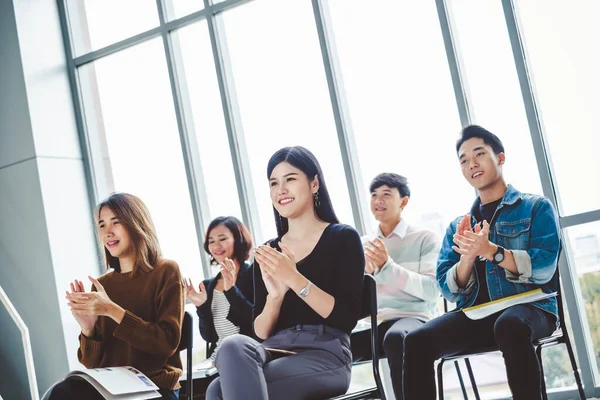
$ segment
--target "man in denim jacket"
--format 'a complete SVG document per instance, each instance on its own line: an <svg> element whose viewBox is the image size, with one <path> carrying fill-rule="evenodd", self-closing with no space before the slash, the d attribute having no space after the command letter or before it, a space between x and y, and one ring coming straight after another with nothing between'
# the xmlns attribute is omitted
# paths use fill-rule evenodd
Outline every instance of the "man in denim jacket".
<svg viewBox="0 0 600 400"><path fill-rule="evenodd" d="M452 222L447 230L439 257L436 276L443 295L447 300L457 303L456 310L430 321L422 327L409 333L405 340L403 382L405 399L436 399L433 365L435 360L467 350L497 344L504 356L509 385L515 400L530 400L541 399L542 372L531 341L552 334L557 324L557 305L555 297L528 304L513 306L480 320L470 320L461 309L539 288L548 293L557 291L557 282L554 278L560 246L558 218L550 202L544 197L520 192L504 181L502 167L505 161L504 146L495 135L479 126L473 125L463 129L456 148L463 175L479 194L471 209L471 213Z"/></svg>

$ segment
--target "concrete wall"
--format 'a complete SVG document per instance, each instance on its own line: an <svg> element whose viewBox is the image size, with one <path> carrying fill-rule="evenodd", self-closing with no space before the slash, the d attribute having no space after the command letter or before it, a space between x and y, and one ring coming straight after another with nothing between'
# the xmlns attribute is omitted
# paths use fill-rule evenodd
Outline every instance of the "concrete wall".
<svg viewBox="0 0 600 400"><path fill-rule="evenodd" d="M68 310L64 296L70 280L99 272L89 201L69 85L56 0L1 0L0 5L0 284L29 328L40 394L78 364L76 357L78 328ZM0 370L5 371L21 364L22 350L0 345ZM15 398L4 394L18 392L21 384L19 380L1 380L0 393L4 398ZM13 342L13 332L2 329L0 339L4 345Z"/></svg>

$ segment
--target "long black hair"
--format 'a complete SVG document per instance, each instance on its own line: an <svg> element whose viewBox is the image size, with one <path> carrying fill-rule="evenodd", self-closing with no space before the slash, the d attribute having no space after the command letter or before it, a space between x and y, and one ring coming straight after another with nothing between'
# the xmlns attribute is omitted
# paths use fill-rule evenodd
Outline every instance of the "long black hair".
<svg viewBox="0 0 600 400"><path fill-rule="evenodd" d="M301 146L292 146L283 148L274 153L268 162L267 171L267 179L269 179L274 168L282 162L286 162L305 173L310 182L317 176L319 183L318 196L319 204L314 207L315 213L320 220L331 223L340 223L335 214L320 165L313 153ZM277 210L273 207L278 236L280 237L287 233L289 227L287 218L282 217Z"/></svg>

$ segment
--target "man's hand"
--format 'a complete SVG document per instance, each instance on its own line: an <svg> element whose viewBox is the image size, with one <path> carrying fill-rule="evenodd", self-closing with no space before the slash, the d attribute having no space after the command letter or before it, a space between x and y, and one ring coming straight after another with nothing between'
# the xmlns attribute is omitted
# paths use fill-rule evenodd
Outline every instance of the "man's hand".
<svg viewBox="0 0 600 400"><path fill-rule="evenodd" d="M381 239L378 237L372 241L368 241L368 246L365 247L366 264L372 263L376 268L381 269L388 260L389 256L385 245Z"/></svg>
<svg viewBox="0 0 600 400"><path fill-rule="evenodd" d="M368 274L374 274L376 267L372 261L370 261L366 256L365 258L365 272Z"/></svg>
<svg viewBox="0 0 600 400"><path fill-rule="evenodd" d="M476 225L474 231L467 229L462 229L462 235L460 229L463 224L464 218L453 237L453 241L457 245L452 247L456 252L469 259L474 261L479 256L486 257L495 252L495 248L496 246L489 241L489 225L487 221L483 221L483 227Z"/></svg>

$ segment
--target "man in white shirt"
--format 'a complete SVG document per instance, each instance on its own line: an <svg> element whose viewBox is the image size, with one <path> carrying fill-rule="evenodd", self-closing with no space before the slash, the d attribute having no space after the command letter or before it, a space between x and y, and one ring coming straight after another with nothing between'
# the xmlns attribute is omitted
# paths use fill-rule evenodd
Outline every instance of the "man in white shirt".
<svg viewBox="0 0 600 400"><path fill-rule="evenodd" d="M389 364L392 382L396 399L402 400L402 368L404 339L408 332L421 326L435 316L437 300L439 295L436 279L436 262L440 247L440 241L433 232L422 230L408 224L401 214L410 200L410 191L406 177L391 173L382 173L375 177L370 186L371 198L371 211L379 224L374 233L363 237L366 261L365 272L373 275L377 283L378 305L378 318L385 320L379 326L379 343L383 348ZM370 358L369 332L365 331L352 336L354 361Z"/></svg>

